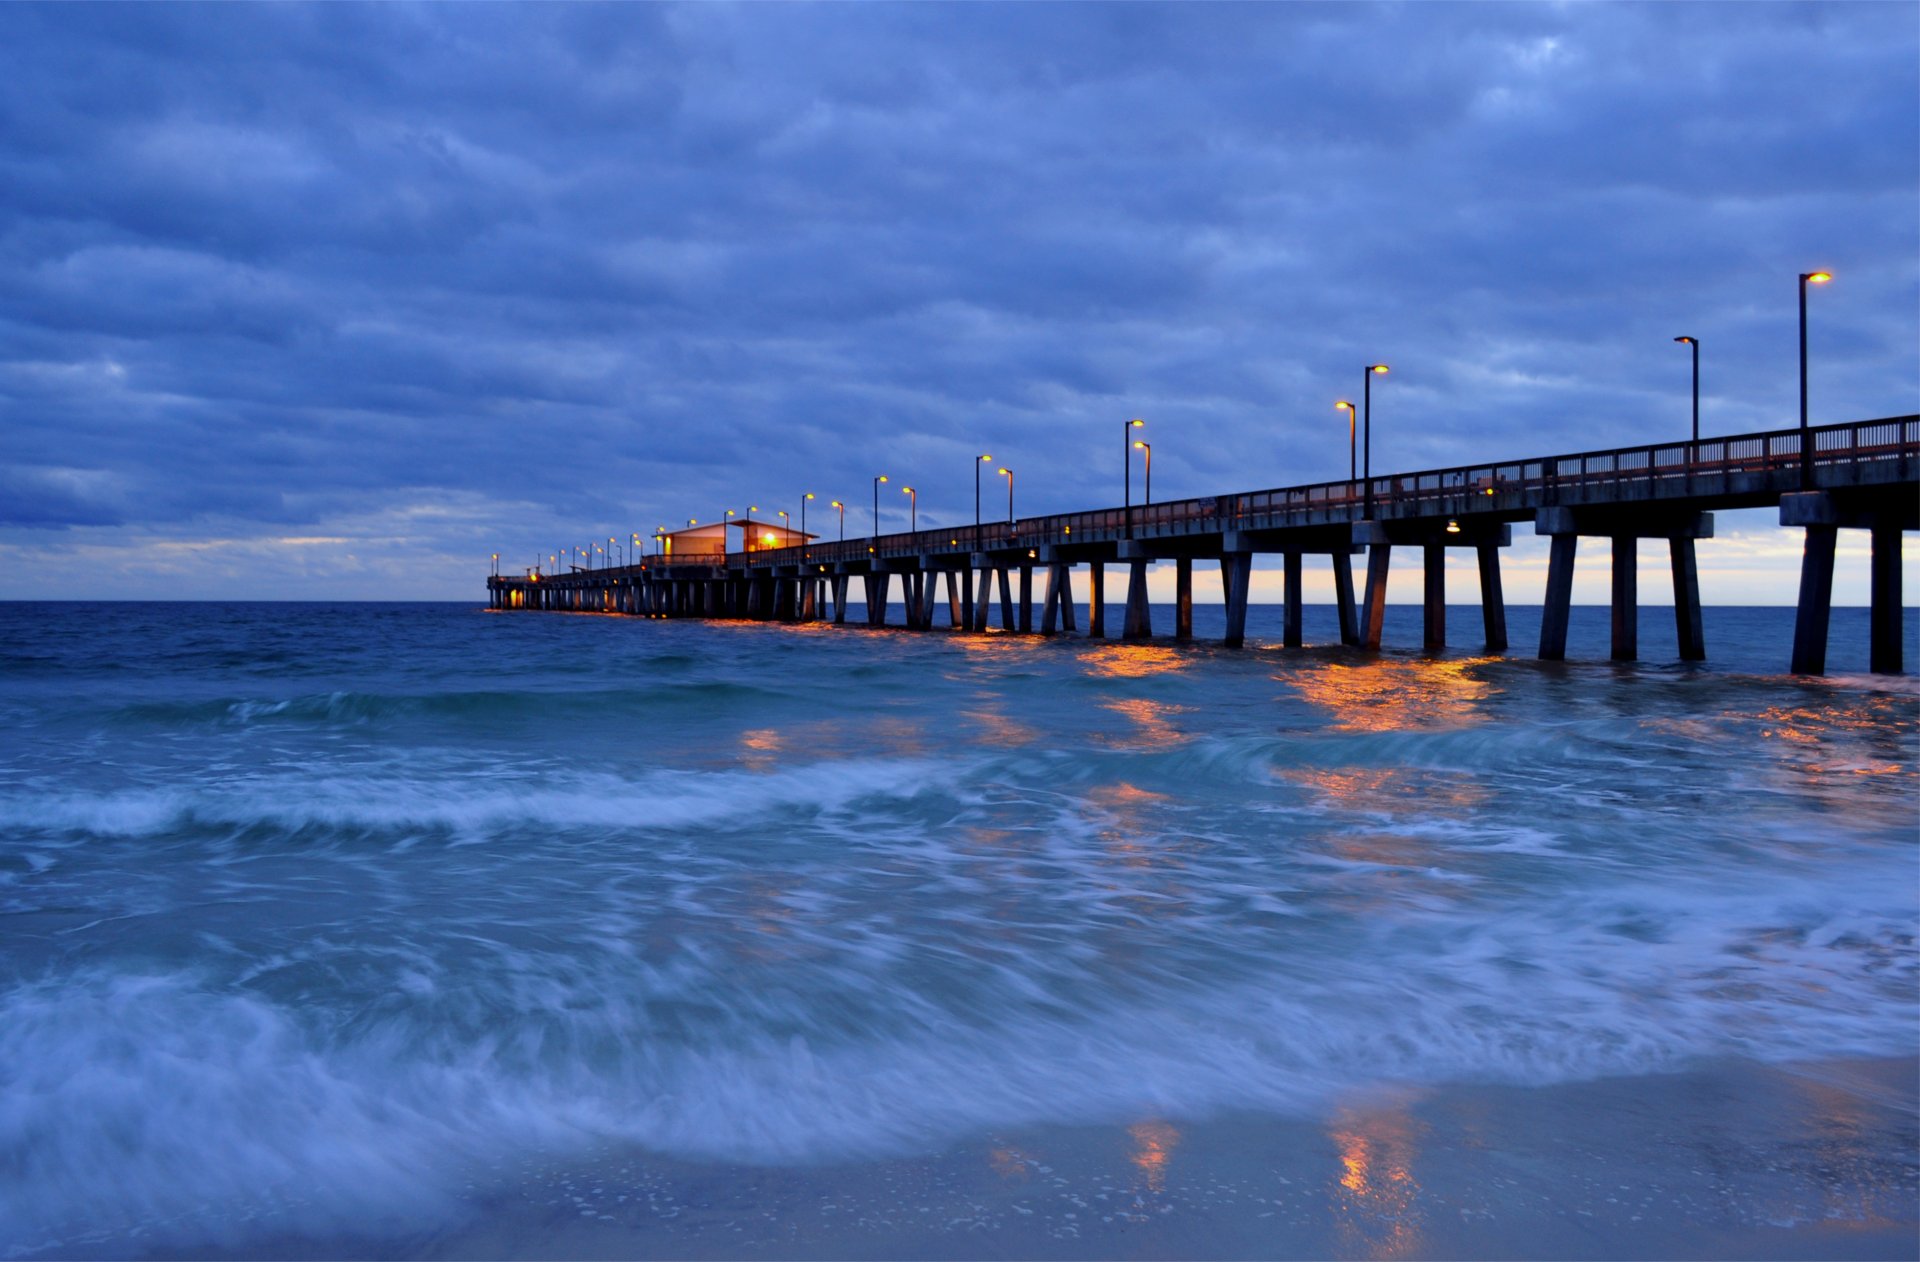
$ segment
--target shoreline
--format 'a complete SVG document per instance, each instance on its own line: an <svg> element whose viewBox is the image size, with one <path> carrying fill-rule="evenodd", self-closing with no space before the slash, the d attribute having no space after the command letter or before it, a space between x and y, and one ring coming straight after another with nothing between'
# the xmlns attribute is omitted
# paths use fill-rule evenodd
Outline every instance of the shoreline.
<svg viewBox="0 0 1920 1262"><path fill-rule="evenodd" d="M781 1166L688 1161L623 1147L576 1160L530 1152L498 1164L494 1187L464 1197L455 1224L427 1232L256 1238L227 1251L183 1240L136 1256L542 1258L1278 1258L1417 1256L1447 1258L1909 1258L1920 1256L1920 1056L1771 1065L1729 1059L1674 1073L1537 1086L1384 1087L1343 1099L1315 1120L1239 1113L1192 1122L1143 1117L1129 1125L1039 1127L977 1136L930 1155Z"/></svg>

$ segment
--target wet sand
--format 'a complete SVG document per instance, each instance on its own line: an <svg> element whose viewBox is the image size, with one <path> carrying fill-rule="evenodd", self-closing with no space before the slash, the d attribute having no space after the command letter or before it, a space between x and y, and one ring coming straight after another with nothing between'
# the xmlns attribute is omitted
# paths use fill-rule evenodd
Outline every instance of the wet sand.
<svg viewBox="0 0 1920 1262"><path fill-rule="evenodd" d="M1385 1090L1343 1101L1318 1121L1245 1115L1189 1123L1147 1118L1127 1126L1053 1127L992 1135L923 1157L786 1167L687 1163L627 1150L577 1162L531 1154L496 1171L493 1190L476 1185L455 1228L429 1236L280 1241L281 1256L816 1258L1913 1258L1920 1255L1920 1059L1765 1066L1733 1061L1682 1073L1535 1088L1460 1086L1431 1091Z"/></svg>

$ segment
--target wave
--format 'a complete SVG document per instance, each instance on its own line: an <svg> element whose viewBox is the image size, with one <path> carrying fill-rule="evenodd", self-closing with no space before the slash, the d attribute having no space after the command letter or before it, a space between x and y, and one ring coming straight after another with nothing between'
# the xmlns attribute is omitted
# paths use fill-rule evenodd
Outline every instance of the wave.
<svg viewBox="0 0 1920 1262"><path fill-rule="evenodd" d="M798 764L765 771L651 769L627 776L604 773L559 772L537 777L519 773L488 778L480 769L461 775L413 775L375 767L362 775L261 773L184 788L131 788L94 793L0 792L0 811L15 829L106 837L139 837L234 829L441 830L471 839L508 829L675 828L800 809L834 810L871 795L909 799L936 779L934 765L921 760L843 760L828 765Z"/></svg>
<svg viewBox="0 0 1920 1262"><path fill-rule="evenodd" d="M1310 1114L1360 1084L1470 1080L1528 1084L1677 1069L1699 1058L1739 1055L1765 1060L1910 1052L1915 976L1910 927L1898 906L1875 910L1867 881L1851 911L1817 913L1795 892L1585 891L1482 925L1390 918L1327 950L1272 962L1262 974L1210 985L1192 975L1125 1000L1010 978L999 1002L965 1010L876 975L843 978L845 988L894 986L887 1022L862 1024L840 1003L801 1013L764 995L743 1007L716 977L707 991L613 958L588 968L575 957L540 986L498 992L493 1017L462 1033L401 997L372 1011L325 995L278 1001L191 970L112 973L98 967L0 992L0 1165L0 1247L23 1253L129 1236L204 1242L211 1221L346 1237L420 1229L457 1213L461 1187L510 1153L631 1143L681 1158L753 1163L811 1162L925 1151L987 1129L1201 1117L1228 1109ZM658 1020L651 1006L670 1000L723 1011L709 1038Z"/></svg>
<svg viewBox="0 0 1920 1262"><path fill-rule="evenodd" d="M147 702L121 706L107 714L108 722L132 727L225 727L275 724L296 725L357 726L418 719L480 722L519 719L564 720L570 716L603 715L610 710L631 717L671 718L685 714L709 715L731 709L754 710L793 696L780 690L736 682L695 680L628 688L612 687L590 691L497 690L446 691L418 694L399 692L368 693L343 690L284 698L217 698L195 701Z"/></svg>

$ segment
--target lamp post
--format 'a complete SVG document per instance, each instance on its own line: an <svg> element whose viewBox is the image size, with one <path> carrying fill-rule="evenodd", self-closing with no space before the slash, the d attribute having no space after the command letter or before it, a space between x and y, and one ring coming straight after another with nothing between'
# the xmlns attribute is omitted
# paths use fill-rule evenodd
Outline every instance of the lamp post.
<svg viewBox="0 0 1920 1262"><path fill-rule="evenodd" d="M1008 524L1010 528L1015 521L1013 507L1014 474L1012 470L1002 466L996 471L1001 475L1005 476L1007 480L1008 506Z"/></svg>
<svg viewBox="0 0 1920 1262"><path fill-rule="evenodd" d="M1145 426L1144 420L1136 418L1128 421L1123 432L1124 502L1123 514L1124 524L1124 536L1131 540L1132 532L1130 481L1131 464L1130 447L1132 440L1131 429Z"/></svg>
<svg viewBox="0 0 1920 1262"><path fill-rule="evenodd" d="M908 496L910 500L910 532L917 532L917 492L915 488L908 486L902 488L902 493Z"/></svg>
<svg viewBox="0 0 1920 1262"><path fill-rule="evenodd" d="M1389 368L1382 363L1367 366L1364 379L1362 430L1363 474L1365 481L1363 518L1372 519L1373 494L1370 469L1370 398L1371 376L1388 374Z"/></svg>
<svg viewBox="0 0 1920 1262"><path fill-rule="evenodd" d="M499 576L499 554L495 552L492 556L492 576L496 578Z"/></svg>
<svg viewBox="0 0 1920 1262"><path fill-rule="evenodd" d="M616 541L616 537L609 536L607 543L607 552L609 565L609 569L614 565L617 552Z"/></svg>
<svg viewBox="0 0 1920 1262"><path fill-rule="evenodd" d="M1697 338L1682 335L1674 338L1674 342L1688 345L1691 349L1692 371L1692 443L1696 448L1699 441L1699 358L1700 346ZM1697 453L1690 451L1689 460L1691 464Z"/></svg>
<svg viewBox="0 0 1920 1262"><path fill-rule="evenodd" d="M844 531L845 505L842 501L834 500L830 502L830 506L838 510L839 518L839 541L844 542L845 535Z"/></svg>
<svg viewBox="0 0 1920 1262"><path fill-rule="evenodd" d="M876 475L873 481L873 536L877 541L878 535L878 486L888 481L887 475Z"/></svg>
<svg viewBox="0 0 1920 1262"><path fill-rule="evenodd" d="M782 537L780 542L782 546L791 546L791 532L788 527L791 520L786 510L778 510L778 516L782 519L781 526Z"/></svg>
<svg viewBox="0 0 1920 1262"><path fill-rule="evenodd" d="M1811 478L1812 456L1808 414L1807 292L1808 284L1825 284L1832 279L1831 274L1821 271L1799 274L1798 296L1799 300L1799 364L1800 410L1799 419L1800 443L1801 488L1805 490Z"/></svg>
<svg viewBox="0 0 1920 1262"><path fill-rule="evenodd" d="M808 492L803 495L800 505L800 530L802 535L806 536L806 507L808 501L812 501L815 497L814 493ZM805 543L804 537L801 543Z"/></svg>
<svg viewBox="0 0 1920 1262"><path fill-rule="evenodd" d="M1349 418L1350 471L1349 482L1357 481L1358 472L1357 457L1357 410L1352 402L1341 400L1336 403L1336 409L1345 411Z"/></svg>
<svg viewBox="0 0 1920 1262"><path fill-rule="evenodd" d="M981 465L992 462L992 457L987 454L981 454L974 464L975 480L976 517L973 543L974 551L979 549L981 523Z"/></svg>
<svg viewBox="0 0 1920 1262"><path fill-rule="evenodd" d="M1137 440L1133 443L1134 447L1143 451L1144 455L1145 476L1144 481L1144 504L1151 507L1151 444L1144 441Z"/></svg>

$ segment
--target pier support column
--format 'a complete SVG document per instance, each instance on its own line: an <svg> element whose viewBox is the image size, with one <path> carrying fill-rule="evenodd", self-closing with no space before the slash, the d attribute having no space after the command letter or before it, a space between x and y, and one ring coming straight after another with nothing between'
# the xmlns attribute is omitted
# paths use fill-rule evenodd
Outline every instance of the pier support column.
<svg viewBox="0 0 1920 1262"><path fill-rule="evenodd" d="M1017 626L1014 601L1012 597L1009 567L1002 566L997 569L997 578L1001 610L1002 631L1014 632Z"/></svg>
<svg viewBox="0 0 1920 1262"><path fill-rule="evenodd" d="M1669 540L1678 651L1681 661L1700 661L1706 658L1694 539L1676 537Z"/></svg>
<svg viewBox="0 0 1920 1262"><path fill-rule="evenodd" d="M1486 652L1504 652L1509 648L1498 545L1489 541L1476 546L1478 562Z"/></svg>
<svg viewBox="0 0 1920 1262"><path fill-rule="evenodd" d="M1634 661L1638 658L1637 639L1638 616L1637 595L1637 539L1631 535L1616 535L1612 537L1611 594L1611 659L1617 661Z"/></svg>
<svg viewBox="0 0 1920 1262"><path fill-rule="evenodd" d="M976 629L975 612L974 577L972 568L968 567L960 573L961 586L960 593L960 620L955 625L969 631Z"/></svg>
<svg viewBox="0 0 1920 1262"><path fill-rule="evenodd" d="M1283 601L1283 646L1300 648L1303 642L1303 557L1299 551L1288 551L1283 554L1284 574Z"/></svg>
<svg viewBox="0 0 1920 1262"><path fill-rule="evenodd" d="M1226 625L1223 643L1226 647L1240 647L1244 646L1246 614L1250 595L1251 551L1225 554L1221 559Z"/></svg>
<svg viewBox="0 0 1920 1262"><path fill-rule="evenodd" d="M1104 611L1105 607L1104 584L1105 565L1102 561L1095 560L1089 563L1089 601L1087 637L1092 638L1105 638Z"/></svg>
<svg viewBox="0 0 1920 1262"><path fill-rule="evenodd" d="M1184 557L1176 559L1175 637L1180 640L1192 639L1192 622L1193 598L1192 590L1193 562L1191 558Z"/></svg>
<svg viewBox="0 0 1920 1262"><path fill-rule="evenodd" d="M1142 639L1151 637L1151 616L1147 588L1147 569L1149 562L1143 559L1135 559L1129 562L1128 592L1122 635L1122 639Z"/></svg>
<svg viewBox="0 0 1920 1262"><path fill-rule="evenodd" d="M1065 563L1053 562L1048 565L1047 583L1042 616L1041 635L1055 634L1057 620L1068 633L1075 630L1074 606L1071 585L1071 566Z"/></svg>
<svg viewBox="0 0 1920 1262"><path fill-rule="evenodd" d="M1382 542L1370 545L1360 631L1362 646L1371 651L1377 651L1381 647L1383 628L1385 602L1392 544Z"/></svg>
<svg viewBox="0 0 1920 1262"><path fill-rule="evenodd" d="M1020 567L1018 631L1023 634L1031 634L1033 630L1033 566L1024 564Z"/></svg>
<svg viewBox="0 0 1920 1262"><path fill-rule="evenodd" d="M1884 514L1874 520L1871 527L1870 598L1870 670L1877 674L1899 674L1903 672L1902 599L1902 574L1901 565L1902 531L1900 522L1890 515Z"/></svg>
<svg viewBox="0 0 1920 1262"><path fill-rule="evenodd" d="M1578 540L1578 536L1569 532L1550 536L1549 570L1543 604L1539 654L1541 660L1564 660L1570 614L1572 581Z"/></svg>
<svg viewBox="0 0 1920 1262"><path fill-rule="evenodd" d="M844 625L847 617L847 598L850 587L851 575L838 574L833 577L832 593L833 605L833 624Z"/></svg>
<svg viewBox="0 0 1920 1262"><path fill-rule="evenodd" d="M1805 528L1806 533L1790 670L1795 674L1824 675L1831 606L1831 594L1837 536L1837 526L1810 523Z"/></svg>
<svg viewBox="0 0 1920 1262"><path fill-rule="evenodd" d="M1446 545L1438 541L1429 541L1423 547L1423 646L1428 652L1444 648L1446 644L1445 563Z"/></svg>
<svg viewBox="0 0 1920 1262"><path fill-rule="evenodd" d="M958 573L949 569L945 574L945 581L950 627L955 630L963 629L965 622Z"/></svg>
<svg viewBox="0 0 1920 1262"><path fill-rule="evenodd" d="M1336 550L1330 556L1335 588L1340 640L1343 645L1359 646L1360 638L1357 611L1354 598L1354 590L1350 553Z"/></svg>
<svg viewBox="0 0 1920 1262"><path fill-rule="evenodd" d="M977 632L985 632L989 627L992 601L992 570L988 568L981 568L978 574L978 587L972 611L972 629Z"/></svg>

